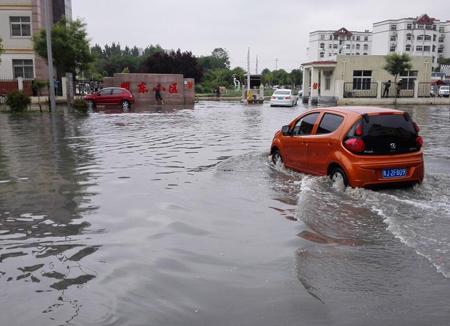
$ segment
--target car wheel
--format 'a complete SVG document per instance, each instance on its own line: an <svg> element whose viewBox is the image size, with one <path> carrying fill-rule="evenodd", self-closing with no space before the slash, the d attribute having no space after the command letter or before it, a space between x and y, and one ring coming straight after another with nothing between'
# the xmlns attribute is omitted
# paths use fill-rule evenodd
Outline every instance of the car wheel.
<svg viewBox="0 0 450 326"><path fill-rule="evenodd" d="M279 166L277 165L283 164L283 160L279 150L274 150L272 154L272 161L274 165Z"/></svg>
<svg viewBox="0 0 450 326"><path fill-rule="evenodd" d="M344 171L339 167L334 167L336 168L333 168L330 174L330 177L333 183L335 183L342 182L345 187L349 186L348 185L348 180L346 175Z"/></svg>
<svg viewBox="0 0 450 326"><path fill-rule="evenodd" d="M130 103L127 101L125 100L121 102L121 106L123 110L127 110L130 109Z"/></svg>

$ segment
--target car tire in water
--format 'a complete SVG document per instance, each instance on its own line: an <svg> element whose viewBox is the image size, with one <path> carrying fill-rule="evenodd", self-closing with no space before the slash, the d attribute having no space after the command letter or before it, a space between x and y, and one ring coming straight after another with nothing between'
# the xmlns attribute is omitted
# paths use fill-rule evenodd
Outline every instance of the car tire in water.
<svg viewBox="0 0 450 326"><path fill-rule="evenodd" d="M330 175L330 179L331 179L333 183L338 181L341 180L346 188L348 185L348 179L344 171L339 167L334 167L331 171Z"/></svg>
<svg viewBox="0 0 450 326"><path fill-rule="evenodd" d="M125 100L121 102L121 108L124 110L129 110L130 108L131 107L129 102Z"/></svg>
<svg viewBox="0 0 450 326"><path fill-rule="evenodd" d="M274 165L277 165L281 163L282 165L283 161L283 160L279 150L274 150L272 154L272 161Z"/></svg>

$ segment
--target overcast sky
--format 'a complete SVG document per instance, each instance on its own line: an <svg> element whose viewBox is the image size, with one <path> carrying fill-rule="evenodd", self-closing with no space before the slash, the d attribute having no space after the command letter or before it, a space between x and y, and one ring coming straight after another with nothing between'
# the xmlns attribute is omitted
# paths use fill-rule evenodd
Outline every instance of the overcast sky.
<svg viewBox="0 0 450 326"><path fill-rule="evenodd" d="M166 49L178 49L191 51L196 55L208 55L216 47L225 48L229 52L232 66L246 67L247 48L251 48L252 73L255 69L255 55L259 56L259 69L267 68L275 70L275 59L278 58L278 67L290 71L306 61L306 50L308 43L308 32L320 29L338 30L341 26L351 30L371 30L374 22L392 18L415 17L424 13L441 20L450 20L450 0L379 0L375 1L331 0L313 0L309 1L297 0L171 0L72 0L73 17L82 19L86 24L91 43L103 45L107 43L118 42L122 45L145 47L150 44L159 44Z"/></svg>

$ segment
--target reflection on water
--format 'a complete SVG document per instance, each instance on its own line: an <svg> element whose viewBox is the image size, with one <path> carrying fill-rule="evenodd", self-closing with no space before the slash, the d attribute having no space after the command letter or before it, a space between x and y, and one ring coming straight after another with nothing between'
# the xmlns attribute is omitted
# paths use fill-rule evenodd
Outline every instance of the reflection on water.
<svg viewBox="0 0 450 326"><path fill-rule="evenodd" d="M99 246L87 241L88 235L92 231L86 217L95 211L96 207L91 204L91 199L96 193L86 192L87 187L95 184L95 176L85 168L95 163L95 159L89 151L89 139L80 139L74 147L71 138L81 136L82 121L68 120L62 115L3 115L0 120L0 179L2 183L0 187L0 281L3 289L22 287L24 291L29 291L38 293L53 290L62 291L71 286L84 284L95 277L96 272L83 267L83 259L97 250ZM63 295L59 294L58 303L43 312L48 313L52 310L65 305ZM7 297L2 300L2 307L12 304L3 302ZM26 286L25 283L35 283L35 286Z"/></svg>
<svg viewBox="0 0 450 326"><path fill-rule="evenodd" d="M392 324L424 325L430 322L443 325L450 319L448 280L450 265L448 254L449 190L448 113L445 108L406 108L421 127L425 142L427 173L425 183L412 189L381 191L340 189L327 178L302 175L272 164L268 159L269 146L275 131L306 109L301 106L294 108L247 107L236 103L204 102L193 108L135 108L125 113L104 108L84 116L66 112L57 114L0 115L0 282L2 286L0 324L9 325L212 325L369 325Z"/></svg>

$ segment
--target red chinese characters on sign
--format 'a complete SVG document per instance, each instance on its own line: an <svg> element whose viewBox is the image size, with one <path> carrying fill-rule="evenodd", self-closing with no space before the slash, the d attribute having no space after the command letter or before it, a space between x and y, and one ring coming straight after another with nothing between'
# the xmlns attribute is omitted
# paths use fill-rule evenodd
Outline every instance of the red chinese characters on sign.
<svg viewBox="0 0 450 326"><path fill-rule="evenodd" d="M128 90L129 92L130 90L130 82L122 82L120 85L120 87Z"/></svg>
<svg viewBox="0 0 450 326"><path fill-rule="evenodd" d="M187 83L187 87L188 89L192 89L193 87L193 82L192 81L188 81Z"/></svg>
<svg viewBox="0 0 450 326"><path fill-rule="evenodd" d="M138 93L147 93L149 90L145 82L142 82L137 85L138 89Z"/></svg>
<svg viewBox="0 0 450 326"><path fill-rule="evenodd" d="M177 87L177 83L175 82L171 84L170 84L168 89L169 93L174 94L174 93L178 93Z"/></svg>

